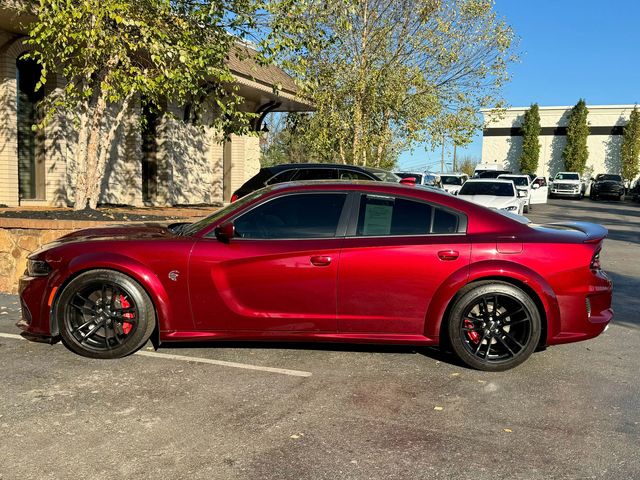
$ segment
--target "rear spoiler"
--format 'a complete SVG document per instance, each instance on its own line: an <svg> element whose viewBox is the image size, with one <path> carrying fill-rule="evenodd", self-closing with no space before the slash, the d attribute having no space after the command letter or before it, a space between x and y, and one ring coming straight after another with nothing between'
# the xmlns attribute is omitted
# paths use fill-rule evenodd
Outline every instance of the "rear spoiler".
<svg viewBox="0 0 640 480"><path fill-rule="evenodd" d="M584 234L586 236L582 243L597 243L604 239L608 234L608 229L603 226L602 225L588 222L562 222L556 223L546 224L547 227L564 229L578 231Z"/></svg>

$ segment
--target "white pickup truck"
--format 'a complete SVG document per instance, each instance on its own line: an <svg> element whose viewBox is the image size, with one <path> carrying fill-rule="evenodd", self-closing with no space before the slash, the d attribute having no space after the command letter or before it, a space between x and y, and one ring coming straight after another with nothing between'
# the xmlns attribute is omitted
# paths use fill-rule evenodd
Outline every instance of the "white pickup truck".
<svg viewBox="0 0 640 480"><path fill-rule="evenodd" d="M578 198L579 199L583 198L585 191L585 185L581 178L580 174L577 172L560 172L556 174L551 183L549 194L550 197L558 196Z"/></svg>

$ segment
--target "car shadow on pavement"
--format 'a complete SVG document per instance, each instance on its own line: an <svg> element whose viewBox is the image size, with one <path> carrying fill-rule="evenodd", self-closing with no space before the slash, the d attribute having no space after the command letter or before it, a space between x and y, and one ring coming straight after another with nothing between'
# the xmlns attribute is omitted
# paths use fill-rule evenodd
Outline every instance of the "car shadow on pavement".
<svg viewBox="0 0 640 480"><path fill-rule="evenodd" d="M640 278L629 276L607 271L607 275L613 280L613 295L614 323L633 328L640 328L640 297L637 292L640 292Z"/></svg>
<svg viewBox="0 0 640 480"><path fill-rule="evenodd" d="M366 353L419 354L434 360L453 365L467 368L454 354L446 350L435 347L408 345L373 344L301 342L296 342L216 341L199 341L197 342L177 342L165 343L159 348L160 353L164 348L177 349L209 349L213 348L222 349L248 349L299 350Z"/></svg>

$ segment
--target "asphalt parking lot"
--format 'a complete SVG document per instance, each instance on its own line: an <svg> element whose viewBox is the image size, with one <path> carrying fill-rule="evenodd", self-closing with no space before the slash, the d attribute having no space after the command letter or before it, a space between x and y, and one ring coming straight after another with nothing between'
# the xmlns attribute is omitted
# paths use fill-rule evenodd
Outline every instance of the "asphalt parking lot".
<svg viewBox="0 0 640 480"><path fill-rule="evenodd" d="M535 354L518 369L502 373L484 373L463 368L436 350L390 347L214 344L166 348L116 361L95 361L76 356L62 347L31 343L17 338L18 297L0 295L0 479L101 478L240 479L627 479L640 478L640 379L640 205L628 202L552 200L545 206L535 206L529 217L537 223L569 219L599 222L611 230L602 257L603 267L615 281L615 323L603 335L591 341L552 348Z"/></svg>

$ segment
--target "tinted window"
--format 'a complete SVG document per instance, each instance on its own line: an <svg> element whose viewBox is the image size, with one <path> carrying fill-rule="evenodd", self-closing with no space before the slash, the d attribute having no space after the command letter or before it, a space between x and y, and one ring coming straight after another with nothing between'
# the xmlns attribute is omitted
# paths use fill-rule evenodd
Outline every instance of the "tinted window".
<svg viewBox="0 0 640 480"><path fill-rule="evenodd" d="M463 181L462 177L447 175L441 175L440 177L443 185L462 185Z"/></svg>
<svg viewBox="0 0 640 480"><path fill-rule="evenodd" d="M289 170L287 170L276 175L270 179L266 182L266 185L270 185L290 181L296 173L297 171L293 169Z"/></svg>
<svg viewBox="0 0 640 480"><path fill-rule="evenodd" d="M498 178L503 179L511 180L518 186L524 186L524 187L528 186L529 182L529 181L528 177L522 176L502 176L502 175Z"/></svg>
<svg viewBox="0 0 640 480"><path fill-rule="evenodd" d="M555 180L579 180L579 175L576 173L560 173L555 176Z"/></svg>
<svg viewBox="0 0 640 480"><path fill-rule="evenodd" d="M613 181L622 182L622 177L619 175L605 174L601 174L596 176L596 181Z"/></svg>
<svg viewBox="0 0 640 480"><path fill-rule="evenodd" d="M441 234L454 233L458 232L459 220L458 216L452 213L445 210L439 208L435 208L434 211L433 225L431 233L437 234Z"/></svg>
<svg viewBox="0 0 640 480"><path fill-rule="evenodd" d="M315 168L311 169L300 169L297 174L292 179L296 181L311 180L337 179L337 170L328 168Z"/></svg>
<svg viewBox="0 0 640 480"><path fill-rule="evenodd" d="M514 187L513 183L499 182L477 182L472 181L464 183L458 195L478 195L501 196L515 196Z"/></svg>
<svg viewBox="0 0 640 480"><path fill-rule="evenodd" d="M335 236L343 206L346 198L346 194L329 193L331 194L304 194L290 195L278 198L261 205L241 216L234 221L237 236L244 238L271 239L284 238L329 238Z"/></svg>
<svg viewBox="0 0 640 480"><path fill-rule="evenodd" d="M400 177L391 172L382 169L369 167L365 169L370 173L374 175L382 181L393 183L399 183Z"/></svg>
<svg viewBox="0 0 640 480"><path fill-rule="evenodd" d="M370 181L373 180L371 177L361 172L354 171L348 170L340 170L339 177L340 180L366 180Z"/></svg>
<svg viewBox="0 0 640 480"><path fill-rule="evenodd" d="M362 236L382 236L438 234L454 233L458 232L459 218L456 214L434 206L421 202L381 195L362 195L361 200L358 220L357 235Z"/></svg>
<svg viewBox="0 0 640 480"><path fill-rule="evenodd" d="M262 168L255 176L251 178L242 185L239 190L246 190L251 191L259 189L265 186L265 182L275 175L270 168Z"/></svg>

